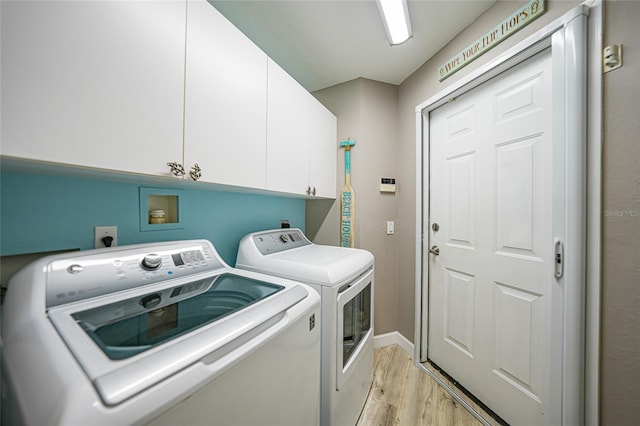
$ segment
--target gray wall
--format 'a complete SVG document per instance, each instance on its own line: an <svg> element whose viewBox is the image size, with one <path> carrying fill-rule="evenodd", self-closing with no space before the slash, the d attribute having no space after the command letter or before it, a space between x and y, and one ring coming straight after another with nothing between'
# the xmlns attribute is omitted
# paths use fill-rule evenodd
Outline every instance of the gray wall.
<svg viewBox="0 0 640 426"><path fill-rule="evenodd" d="M623 67L604 75L603 80L604 96L603 100L604 124L603 157L603 225L602 260L601 421L602 426L633 425L640 421L640 165L640 1L607 1L604 5L604 45L623 44Z"/></svg>
<svg viewBox="0 0 640 426"><path fill-rule="evenodd" d="M624 64L622 68L603 76L603 161L602 271L600 424L606 426L638 424L640 416L640 300L640 142L640 29L640 1L605 1L604 6L604 44L624 44ZM520 3L498 2L400 85L399 90L400 180L407 183L414 174L415 140L415 118L413 114L415 106L534 32L578 3L550 1L546 15L443 83L438 83L435 75L438 66L513 10ZM413 338L413 256L402 256L400 260L400 273L398 287L399 318L398 330L409 339ZM410 226L415 216L415 196L405 185L399 197L399 222ZM403 253L411 250L415 229L402 227L399 248Z"/></svg>
<svg viewBox="0 0 640 426"><path fill-rule="evenodd" d="M338 139L354 138L358 144L352 151L352 182L357 196L357 245L373 252L376 257L376 302L375 333L380 334L396 330L413 342L415 314L414 305L415 231L415 106L422 102L475 69L486 63L578 4L578 1L547 1L547 13L442 83L437 81L437 68L526 2L509 0L497 2L397 87L364 79L358 79L315 92L315 96L338 117ZM339 202L314 200L307 202L307 233L315 243L338 245ZM393 195L379 193L378 189L380 177L397 177L397 193ZM385 220L395 220L395 235L386 237L385 233ZM338 164L338 191L344 183L344 164Z"/></svg>
<svg viewBox="0 0 640 426"><path fill-rule="evenodd" d="M399 87L399 150L400 178L405 183L399 198L399 221L403 226L398 235L400 242L400 250L406 254L400 260L398 295L401 314L399 318L398 329L407 339L414 340L414 273L415 263L414 259L415 221L415 154L415 107L476 69L489 62L497 56L557 18L580 2L574 1L547 1L547 13L472 63L442 82L438 82L437 75L438 67L488 31L527 1L498 1L475 21L461 32L455 38L402 83Z"/></svg>
<svg viewBox="0 0 640 426"><path fill-rule="evenodd" d="M357 231L376 234L376 238L365 238L367 248L377 255L376 334L397 330L410 340L414 338L414 313L415 163L415 106L502 53L579 3L575 1L548 1L545 15L442 83L437 82L436 71L439 66L525 2L499 1L489 9L407 79L397 89L397 100L393 94L393 87L386 86L385 96L372 89L376 83L357 80L315 93L338 117L339 137L364 137L368 128L380 128L379 115L368 114L371 110L365 101L380 102L389 114L397 107L397 123L385 116L385 140L376 137L375 149L354 149L355 173L364 172L378 178L388 172L397 174L399 185L395 196L388 199L363 188L375 183L358 178L354 188L375 196L366 198L368 207L359 206L358 216L368 226ZM602 290L600 424L607 426L637 424L640 412L640 258L640 93L640 2L635 1L605 1L604 6L604 43L624 45L624 67L603 76L603 135ZM338 244L338 206L317 206L315 200L307 205L307 230L316 229L318 240ZM383 225L376 222L386 220L391 212L396 213L396 236L385 239ZM339 172L339 180L343 179L343 167ZM391 132L397 125L397 133Z"/></svg>
<svg viewBox="0 0 640 426"><path fill-rule="evenodd" d="M313 93L317 98L338 117L338 140L353 139L357 142L351 153L351 179L356 201L355 246L371 251L375 257L375 300L374 331L376 335L398 330L398 317L397 301L398 295L398 235L386 235L386 220L397 221L398 195L380 192L380 178L385 177L397 177L398 170L397 155L397 86L361 78ZM307 234L316 243L339 245L339 200L332 202L315 200L307 202ZM344 184L344 153L339 152L337 188L339 192Z"/></svg>

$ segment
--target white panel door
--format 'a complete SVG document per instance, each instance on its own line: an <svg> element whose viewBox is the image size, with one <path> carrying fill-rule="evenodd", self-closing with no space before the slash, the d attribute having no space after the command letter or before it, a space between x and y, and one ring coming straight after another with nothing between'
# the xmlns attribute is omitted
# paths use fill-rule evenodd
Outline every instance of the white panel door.
<svg viewBox="0 0 640 426"><path fill-rule="evenodd" d="M167 161L182 161L183 103L186 2L175 1L2 1L1 37L2 41L2 155L107 169L158 175L168 175Z"/></svg>
<svg viewBox="0 0 640 426"><path fill-rule="evenodd" d="M188 0L185 105L185 168L190 169L196 162L202 170L201 181L256 188L265 188L266 134L267 55L235 27L206 0Z"/></svg>
<svg viewBox="0 0 640 426"><path fill-rule="evenodd" d="M551 53L545 51L435 110L430 114L430 180L429 245L439 247L439 255L429 254L429 322L428 357L505 420L514 425L560 424L561 395L561 341L552 330L552 319L562 319L562 293L557 291L553 271L554 239L552 228L555 208L562 205L563 200L552 198L553 175L564 172L553 168L551 126ZM433 223L440 225L436 232L432 228Z"/></svg>

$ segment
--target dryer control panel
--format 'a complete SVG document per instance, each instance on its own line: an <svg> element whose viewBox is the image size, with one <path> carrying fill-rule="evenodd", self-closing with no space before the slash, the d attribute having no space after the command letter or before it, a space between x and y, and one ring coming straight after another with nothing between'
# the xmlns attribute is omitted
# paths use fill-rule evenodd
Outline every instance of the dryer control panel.
<svg viewBox="0 0 640 426"><path fill-rule="evenodd" d="M312 244L305 236L300 229L291 228L289 229L285 229L263 232L265 233L254 234L253 239L254 243L259 252L263 255L271 254Z"/></svg>

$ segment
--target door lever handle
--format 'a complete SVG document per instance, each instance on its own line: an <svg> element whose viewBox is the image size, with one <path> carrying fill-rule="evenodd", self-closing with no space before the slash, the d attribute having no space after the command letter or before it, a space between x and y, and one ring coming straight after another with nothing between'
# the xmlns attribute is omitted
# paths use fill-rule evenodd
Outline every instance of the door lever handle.
<svg viewBox="0 0 640 426"><path fill-rule="evenodd" d="M429 253L430 253L437 256L438 255L440 254L440 250L438 246L436 244L429 249Z"/></svg>

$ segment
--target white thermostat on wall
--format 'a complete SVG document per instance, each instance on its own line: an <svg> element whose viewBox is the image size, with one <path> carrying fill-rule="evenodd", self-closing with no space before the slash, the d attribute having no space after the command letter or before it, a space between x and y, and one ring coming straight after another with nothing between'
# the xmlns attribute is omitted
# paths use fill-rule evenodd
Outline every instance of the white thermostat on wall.
<svg viewBox="0 0 640 426"><path fill-rule="evenodd" d="M395 178L381 178L380 191L381 192L386 192L395 193L396 189L396 182Z"/></svg>

